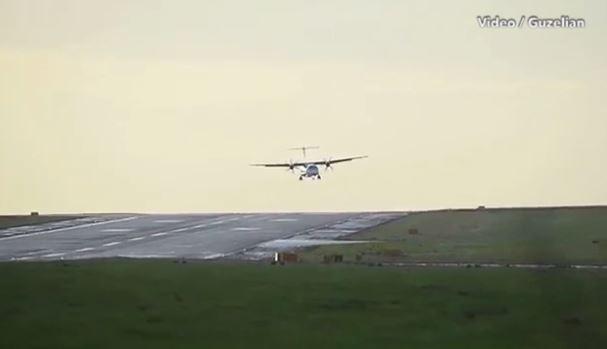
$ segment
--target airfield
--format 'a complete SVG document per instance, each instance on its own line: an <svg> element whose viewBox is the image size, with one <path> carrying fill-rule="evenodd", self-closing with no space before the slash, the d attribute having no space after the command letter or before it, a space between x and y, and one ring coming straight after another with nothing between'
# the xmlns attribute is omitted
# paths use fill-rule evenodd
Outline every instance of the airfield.
<svg viewBox="0 0 607 349"><path fill-rule="evenodd" d="M239 257L247 259L260 259L270 256L273 252L291 249L302 246L327 244L342 236L358 232L403 216L405 213L280 213L258 214L140 214L94 215L44 224L13 227L0 230L0 261L40 261L121 257L128 258L182 258L207 260L228 257Z"/></svg>
<svg viewBox="0 0 607 349"><path fill-rule="evenodd" d="M119 214L64 217L40 217L43 223L0 228L1 326L0 347L127 348L257 348L280 347L311 348L406 348L606 348L607 339L607 302L604 295L607 288L607 207L567 207L561 208L472 209L420 212L340 213L188 214ZM296 251L301 261L272 266L266 258L280 250ZM322 262L327 254L344 256L341 263ZM550 267L518 268L518 264Z"/></svg>

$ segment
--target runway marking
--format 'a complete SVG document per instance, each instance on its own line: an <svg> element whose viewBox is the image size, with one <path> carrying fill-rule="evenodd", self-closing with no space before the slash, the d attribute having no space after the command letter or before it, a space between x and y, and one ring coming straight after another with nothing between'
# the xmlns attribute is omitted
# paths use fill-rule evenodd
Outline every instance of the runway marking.
<svg viewBox="0 0 607 349"><path fill-rule="evenodd" d="M125 232L132 231L135 229L125 228L110 228L101 230L103 232Z"/></svg>
<svg viewBox="0 0 607 349"><path fill-rule="evenodd" d="M68 227L56 229L49 230L26 234L22 234L5 237L0 238L0 240L6 240L27 237L35 236L64 231L94 226L113 223L127 221L139 218L139 216L132 216L130 217L117 219L108 221L92 223L79 225Z"/></svg>
<svg viewBox="0 0 607 349"><path fill-rule="evenodd" d="M42 253L45 251L33 251L25 253L25 255L33 255Z"/></svg>
<svg viewBox="0 0 607 349"><path fill-rule="evenodd" d="M208 225L214 225L221 224L227 222L226 220L220 220L222 221L217 221L206 224Z"/></svg>
<svg viewBox="0 0 607 349"><path fill-rule="evenodd" d="M274 219L270 220L273 222L291 222L298 221L298 219L294 218L276 218L278 219Z"/></svg>
<svg viewBox="0 0 607 349"><path fill-rule="evenodd" d="M67 253L52 253L50 254L44 255L41 257L48 258L59 257L64 255Z"/></svg>
<svg viewBox="0 0 607 349"><path fill-rule="evenodd" d="M94 250L94 248L90 247L86 247L84 248L80 248L82 249L75 250L75 252L84 252Z"/></svg>
<svg viewBox="0 0 607 349"><path fill-rule="evenodd" d="M233 218L224 219L207 223L206 224L207 226L212 225L214 225L226 223L242 219L239 217L235 217Z"/></svg>
<svg viewBox="0 0 607 349"><path fill-rule="evenodd" d="M206 224L207 223L203 224L200 224L195 226L189 227L189 229L193 229L202 228L207 226L210 224ZM173 230L176 232L179 230Z"/></svg>
<svg viewBox="0 0 607 349"><path fill-rule="evenodd" d="M136 237L128 239L128 241L137 241L145 239L145 236L139 236L141 237Z"/></svg>
<svg viewBox="0 0 607 349"><path fill-rule="evenodd" d="M254 231L259 230L262 228L254 227L236 227L231 230L236 231Z"/></svg>
<svg viewBox="0 0 607 349"><path fill-rule="evenodd" d="M216 254L205 255L207 256L202 256L202 259L214 259L223 257L227 255L226 253L214 253Z"/></svg>
<svg viewBox="0 0 607 349"><path fill-rule="evenodd" d="M162 219L160 220L155 220L154 223L178 223L183 221L184 220L172 219Z"/></svg>
<svg viewBox="0 0 607 349"><path fill-rule="evenodd" d="M235 218L231 218L223 220L223 222L222 223L235 221L240 219L240 217L233 217Z"/></svg>
<svg viewBox="0 0 607 349"><path fill-rule="evenodd" d="M11 260L21 261L30 260L34 258L33 256L25 256L23 257L12 257Z"/></svg>
<svg viewBox="0 0 607 349"><path fill-rule="evenodd" d="M360 229L337 229L336 232L341 233L351 234L355 233ZM362 226L361 228L363 228Z"/></svg>
<svg viewBox="0 0 607 349"><path fill-rule="evenodd" d="M180 232L188 230L190 228L185 227L187 228L182 228L174 230L172 231L175 232Z"/></svg>
<svg viewBox="0 0 607 349"><path fill-rule="evenodd" d="M151 236L155 237L167 235L169 233L167 232L160 232L158 233L152 234Z"/></svg>
<svg viewBox="0 0 607 349"><path fill-rule="evenodd" d="M121 242L115 241L116 242L112 242L104 244L101 246L107 247L114 246L120 244L121 244Z"/></svg>

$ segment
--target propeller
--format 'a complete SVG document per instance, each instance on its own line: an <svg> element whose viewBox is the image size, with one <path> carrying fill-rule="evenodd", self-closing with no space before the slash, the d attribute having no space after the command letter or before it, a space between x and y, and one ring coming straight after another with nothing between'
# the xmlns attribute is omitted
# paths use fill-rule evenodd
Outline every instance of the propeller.
<svg viewBox="0 0 607 349"><path fill-rule="evenodd" d="M287 170L288 171L292 171L290 172L294 173L294 169L295 167L293 162L291 158L289 161L289 166Z"/></svg>
<svg viewBox="0 0 607 349"><path fill-rule="evenodd" d="M333 167L331 166L331 162L332 158L329 158L324 160L325 170L326 172L330 167L331 171L333 171Z"/></svg>

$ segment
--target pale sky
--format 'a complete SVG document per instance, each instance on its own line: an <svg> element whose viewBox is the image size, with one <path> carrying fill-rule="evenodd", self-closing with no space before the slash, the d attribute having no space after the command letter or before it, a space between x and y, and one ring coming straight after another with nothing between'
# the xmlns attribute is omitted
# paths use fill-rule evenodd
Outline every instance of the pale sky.
<svg viewBox="0 0 607 349"><path fill-rule="evenodd" d="M216 1L0 0L0 213L115 212L307 211L398 210L452 207L607 204L607 108L605 103L607 79L607 1L330 1ZM321 146L308 157L369 155L368 159L337 165L319 181L300 181L285 170L249 167L252 162L282 162L302 157L286 148L308 144ZM475 18L480 15L557 17L561 15L586 19L585 29L480 29Z"/></svg>

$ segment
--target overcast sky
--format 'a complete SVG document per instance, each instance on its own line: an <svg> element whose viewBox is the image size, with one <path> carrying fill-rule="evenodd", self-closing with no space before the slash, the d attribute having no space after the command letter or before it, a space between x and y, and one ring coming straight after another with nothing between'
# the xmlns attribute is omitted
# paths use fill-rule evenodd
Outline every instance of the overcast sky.
<svg viewBox="0 0 607 349"><path fill-rule="evenodd" d="M607 1L430 1L107 1L46 1L0 0L0 213L123 211L153 212L370 210L486 206L607 204L607 108L605 103L607 79ZM301 181L285 170L248 167L249 163L296 160L302 155L287 148L306 144L321 146L308 157L369 155L368 159L337 165L319 181ZM588 22L585 29L480 29L475 16L496 15L518 18L522 15L582 17Z"/></svg>

